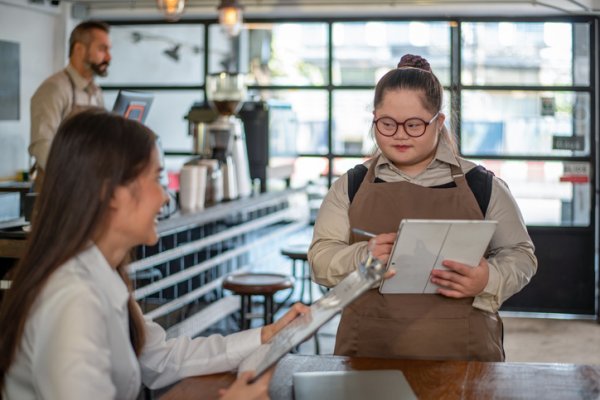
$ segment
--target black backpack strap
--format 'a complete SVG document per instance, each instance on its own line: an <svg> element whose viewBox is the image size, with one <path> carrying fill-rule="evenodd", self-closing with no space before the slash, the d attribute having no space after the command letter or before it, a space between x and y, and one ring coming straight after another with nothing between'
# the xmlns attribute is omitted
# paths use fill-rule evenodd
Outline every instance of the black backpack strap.
<svg viewBox="0 0 600 400"><path fill-rule="evenodd" d="M353 199L364 179L368 170L366 166L362 164L359 164L354 167L348 170L347 174L348 180L348 194L349 202L352 203Z"/></svg>
<svg viewBox="0 0 600 400"><path fill-rule="evenodd" d="M467 172L465 175L468 185L473 193L479 206L479 207L485 217L487 210L491 196L494 173L479 165Z"/></svg>

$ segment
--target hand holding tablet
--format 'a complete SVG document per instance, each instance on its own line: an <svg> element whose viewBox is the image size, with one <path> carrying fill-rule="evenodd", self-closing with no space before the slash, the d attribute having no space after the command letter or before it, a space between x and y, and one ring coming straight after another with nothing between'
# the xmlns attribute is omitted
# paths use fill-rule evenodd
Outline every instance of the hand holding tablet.
<svg viewBox="0 0 600 400"><path fill-rule="evenodd" d="M438 287L430 281L430 277L432 269L447 269L441 264L445 260L450 260L471 266L477 266L486 251L497 225L497 221L473 220L416 220L406 219L401 221L396 240L388 262L388 268L394 268L397 272L395 276L382 282L380 286L380 292L384 294L405 293L436 293Z"/></svg>

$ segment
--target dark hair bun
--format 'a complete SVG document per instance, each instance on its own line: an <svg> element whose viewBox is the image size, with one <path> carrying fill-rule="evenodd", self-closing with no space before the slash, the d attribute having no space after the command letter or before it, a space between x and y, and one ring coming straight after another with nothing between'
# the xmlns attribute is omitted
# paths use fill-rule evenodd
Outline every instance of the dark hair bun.
<svg viewBox="0 0 600 400"><path fill-rule="evenodd" d="M410 67L414 68L421 69L428 72L432 72L429 62L424 58L418 55L406 54L401 59L397 67L399 68L406 67Z"/></svg>

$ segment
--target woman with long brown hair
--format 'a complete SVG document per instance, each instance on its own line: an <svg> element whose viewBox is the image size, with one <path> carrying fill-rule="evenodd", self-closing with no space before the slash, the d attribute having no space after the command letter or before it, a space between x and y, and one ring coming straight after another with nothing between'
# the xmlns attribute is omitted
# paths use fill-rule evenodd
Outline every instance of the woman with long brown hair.
<svg viewBox="0 0 600 400"><path fill-rule="evenodd" d="M12 287L5 295L0 311L0 392L5 399L136 399L142 381L149 387L162 387L187 376L234 370L242 359L307 308L301 305L294 306L282 319L271 325L226 336L214 335L207 338L166 340L165 332L160 326L143 318L141 310L132 298L126 270L127 256L133 247L140 244L153 244L157 242L156 217L167 198L159 182L161 168L154 134L141 124L101 110L90 110L71 117L61 125L50 152L46 173L25 254L13 273ZM231 398L258 398L267 396L269 374L252 384L247 383L251 375L243 374L223 396Z"/></svg>

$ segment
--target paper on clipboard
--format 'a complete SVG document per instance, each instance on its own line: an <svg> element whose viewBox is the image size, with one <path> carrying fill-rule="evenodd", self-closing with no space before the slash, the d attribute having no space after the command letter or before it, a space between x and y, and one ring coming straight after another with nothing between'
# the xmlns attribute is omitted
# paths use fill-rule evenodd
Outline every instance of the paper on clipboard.
<svg viewBox="0 0 600 400"><path fill-rule="evenodd" d="M295 319L275 335L270 342L262 345L242 361L238 369L238 373L246 371L255 371L254 379L257 378L291 350L314 334L318 328L330 320L346 306L380 280L385 272L383 265L376 259L371 257L357 270L353 272L322 297L310 306L310 312Z"/></svg>
<svg viewBox="0 0 600 400"><path fill-rule="evenodd" d="M446 269L442 265L443 260L452 260L473 266L478 265L487 248L497 225L497 221L473 220L428 220L406 219L401 222L396 240L392 249L388 265L396 270L396 275L389 279L382 282L380 286L380 293L394 294L436 293L437 285L430 282L430 274L433 269Z"/></svg>

